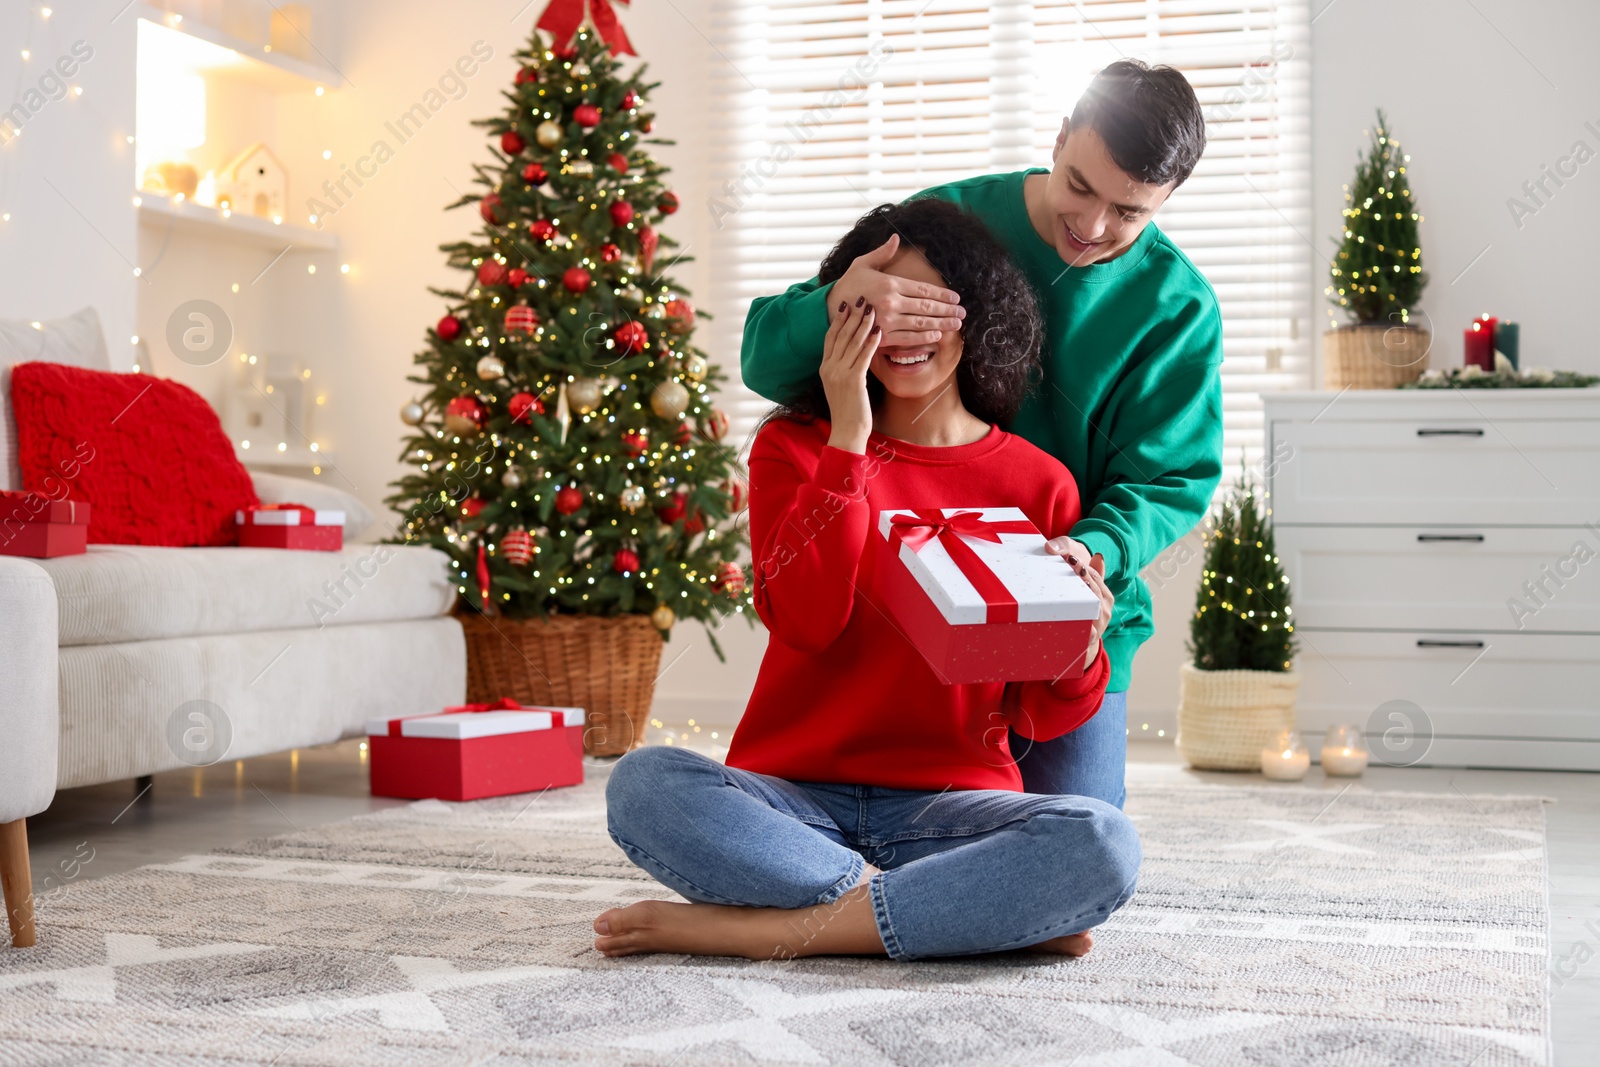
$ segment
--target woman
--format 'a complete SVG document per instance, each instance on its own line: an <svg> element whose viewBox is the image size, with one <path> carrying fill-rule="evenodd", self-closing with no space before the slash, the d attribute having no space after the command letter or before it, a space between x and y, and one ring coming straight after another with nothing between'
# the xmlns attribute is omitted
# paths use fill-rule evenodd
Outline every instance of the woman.
<svg viewBox="0 0 1600 1067"><path fill-rule="evenodd" d="M1041 327L1031 288L981 223L946 201L923 199L868 212L825 259L818 277L831 283L857 255L899 235L889 272L923 284L921 295L961 301L964 329L918 350L882 347L872 306L849 307L827 333L818 391L777 412L758 432L750 459L755 604L772 638L725 766L690 750L656 746L630 752L614 768L607 792L611 836L633 861L695 904L645 901L598 916L595 946L607 956L662 951L768 959L820 954L863 954L908 959L1021 949L1083 955L1097 926L1132 896L1140 858L1137 836L1121 811L1093 798L1024 794L1007 735L1045 741L1076 729L1098 709L1109 673L1099 641L1113 604L1094 561L1065 560L1102 598L1082 676L1020 683L944 685L885 613L875 577L880 562L875 517L888 508L1019 507L1048 538L1068 531L1081 514L1075 483L1061 463L999 427L1013 417L1036 369Z"/></svg>

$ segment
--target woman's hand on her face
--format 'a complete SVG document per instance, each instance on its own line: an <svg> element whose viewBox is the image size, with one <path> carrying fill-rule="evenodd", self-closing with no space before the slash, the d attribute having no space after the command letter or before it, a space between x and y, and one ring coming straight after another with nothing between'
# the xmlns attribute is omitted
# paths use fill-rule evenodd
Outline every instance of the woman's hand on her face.
<svg viewBox="0 0 1600 1067"><path fill-rule="evenodd" d="M820 374L831 416L830 446L863 455L873 426L866 376L881 337L874 310L864 299L858 299L856 305L839 308L837 316L827 331Z"/></svg>
<svg viewBox="0 0 1600 1067"><path fill-rule="evenodd" d="M956 292L942 287L889 274L883 271L899 252L899 234L893 234L883 245L856 258L844 274L832 284L829 307L830 321L836 324L843 315L838 306L853 308L861 299L876 309L884 345L894 347L937 344L943 333L959 331L966 313Z"/></svg>

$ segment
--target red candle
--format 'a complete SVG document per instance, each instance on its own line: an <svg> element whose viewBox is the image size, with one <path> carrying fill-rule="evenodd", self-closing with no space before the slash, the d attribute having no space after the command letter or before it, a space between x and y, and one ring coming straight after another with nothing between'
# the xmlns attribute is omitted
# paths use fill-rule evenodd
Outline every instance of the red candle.
<svg viewBox="0 0 1600 1067"><path fill-rule="evenodd" d="M1464 332L1464 366L1477 366L1486 372L1494 370L1493 325L1494 320L1490 319L1487 324L1482 320L1476 320Z"/></svg>

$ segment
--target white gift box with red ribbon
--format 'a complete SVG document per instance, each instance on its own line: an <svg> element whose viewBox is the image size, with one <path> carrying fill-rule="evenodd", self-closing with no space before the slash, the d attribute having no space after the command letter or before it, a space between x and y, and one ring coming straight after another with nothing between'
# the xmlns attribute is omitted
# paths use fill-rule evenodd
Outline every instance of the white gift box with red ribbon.
<svg viewBox="0 0 1600 1067"><path fill-rule="evenodd" d="M284 503L254 506L235 511L241 547L262 547L325 551L336 551L341 549L345 512L337 510L316 510L297 504Z"/></svg>
<svg viewBox="0 0 1600 1067"><path fill-rule="evenodd" d="M523 706L508 698L492 703L462 705L436 714L368 720L367 727L372 795L461 801L528 792L581 783L585 714L582 708Z"/></svg>
<svg viewBox="0 0 1600 1067"><path fill-rule="evenodd" d="M1061 679L1080 676L1100 598L1061 557L1047 552L1045 537L1019 508L890 509L878 513L880 587L894 619L945 684Z"/></svg>

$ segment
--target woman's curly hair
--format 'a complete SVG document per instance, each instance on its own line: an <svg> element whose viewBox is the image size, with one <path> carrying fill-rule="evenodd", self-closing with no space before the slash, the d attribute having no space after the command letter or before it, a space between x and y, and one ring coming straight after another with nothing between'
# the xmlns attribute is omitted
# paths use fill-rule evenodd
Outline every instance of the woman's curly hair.
<svg viewBox="0 0 1600 1067"><path fill-rule="evenodd" d="M825 257L818 272L818 282L825 285L840 278L856 258L878 247L898 232L901 248L915 247L941 276L946 287L958 293L966 313L962 328L963 346L956 376L961 401L970 413L987 422L1007 426L1017 412L1028 389L1038 377L1043 325L1032 287L1006 251L979 219L949 201L925 196L899 204L882 204L862 216ZM813 380L804 392L783 402L770 416L806 420L829 417L828 404L819 380ZM885 390L870 372L866 379L873 410L878 408Z"/></svg>

